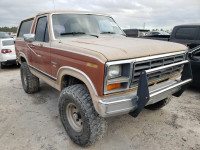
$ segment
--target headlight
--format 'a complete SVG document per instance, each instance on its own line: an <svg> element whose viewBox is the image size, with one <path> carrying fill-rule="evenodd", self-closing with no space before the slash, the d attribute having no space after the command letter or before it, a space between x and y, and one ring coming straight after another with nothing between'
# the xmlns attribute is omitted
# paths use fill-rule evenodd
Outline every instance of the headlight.
<svg viewBox="0 0 200 150"><path fill-rule="evenodd" d="M120 63L116 62L107 62L105 68L104 86L104 94L107 94L117 92L128 90L129 86L130 78L132 73L131 68L132 70L131 63L132 62L121 63L121 61L118 62Z"/></svg>
<svg viewBox="0 0 200 150"><path fill-rule="evenodd" d="M109 66L108 71L108 79L117 78L115 77L120 77L122 72L122 66L120 65L111 65L113 66Z"/></svg>

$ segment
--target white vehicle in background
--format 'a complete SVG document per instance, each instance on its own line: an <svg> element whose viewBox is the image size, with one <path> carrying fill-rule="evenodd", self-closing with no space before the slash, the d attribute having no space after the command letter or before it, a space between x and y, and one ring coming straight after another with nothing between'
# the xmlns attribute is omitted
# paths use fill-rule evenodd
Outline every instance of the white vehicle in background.
<svg viewBox="0 0 200 150"><path fill-rule="evenodd" d="M2 38L4 39L0 39L0 68L2 69L8 64L17 64L17 63L15 48L14 42L13 38Z"/></svg>
<svg viewBox="0 0 200 150"><path fill-rule="evenodd" d="M9 38L11 38L9 34L5 32L0 32L0 39Z"/></svg>

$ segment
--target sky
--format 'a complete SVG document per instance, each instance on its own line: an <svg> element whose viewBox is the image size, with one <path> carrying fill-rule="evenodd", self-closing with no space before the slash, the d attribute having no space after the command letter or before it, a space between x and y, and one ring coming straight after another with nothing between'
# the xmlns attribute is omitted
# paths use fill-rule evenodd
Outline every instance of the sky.
<svg viewBox="0 0 200 150"><path fill-rule="evenodd" d="M108 14L112 16L121 28L138 28L143 29L145 23L145 29L166 29L170 30L176 25L185 24L200 23L200 0L30 0L1 0L0 9L0 27L5 26L11 27L14 26L18 26L21 20L28 17L33 16L40 12L55 10L75 10L84 11L99 12Z"/></svg>

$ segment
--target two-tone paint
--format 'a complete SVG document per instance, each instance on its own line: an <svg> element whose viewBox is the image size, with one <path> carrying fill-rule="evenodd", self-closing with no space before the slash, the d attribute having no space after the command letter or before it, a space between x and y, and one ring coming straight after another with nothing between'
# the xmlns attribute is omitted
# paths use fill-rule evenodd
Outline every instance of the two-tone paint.
<svg viewBox="0 0 200 150"><path fill-rule="evenodd" d="M115 96L125 95L129 93L133 92L133 89L121 92L105 95L104 94L104 88L105 66L108 61L114 61L125 60L142 57L163 54L176 52L180 51L184 51L188 48L179 44L172 43L156 42L148 40L137 39L133 39L121 36L122 37L103 37L105 38L87 37L78 39L76 38L67 39L63 40L55 39L53 31L51 16L56 13L67 13L90 14L94 14L96 13L78 12L50 12L46 13L42 13L28 19L33 19L32 28L31 26L30 33L35 35L35 30L37 23L38 18L46 16L48 21L49 42L40 42L36 41L29 43L24 41L23 37L17 37L15 42L17 55L18 59L20 63L25 60L28 64L32 73L46 82L55 88L60 91L62 90L62 81L64 76L68 75L76 78L82 81L88 88L94 104L96 111L100 112L98 105L99 105L99 100ZM22 23L27 20L27 18L20 23L19 30ZM95 14L98 15L105 15L103 14ZM146 44L145 46L144 41Z"/></svg>

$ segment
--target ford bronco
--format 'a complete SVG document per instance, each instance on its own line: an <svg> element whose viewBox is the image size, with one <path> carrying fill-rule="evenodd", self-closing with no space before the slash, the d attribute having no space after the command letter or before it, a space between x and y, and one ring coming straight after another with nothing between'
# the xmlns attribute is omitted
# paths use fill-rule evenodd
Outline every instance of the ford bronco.
<svg viewBox="0 0 200 150"><path fill-rule="evenodd" d="M89 146L105 134L107 125L105 118L129 113L132 117L137 117L143 108L154 110L162 107L169 102L172 96L180 96L192 79L190 64L186 59L187 47L180 44L144 39L128 38L116 23L111 16L105 14L85 12L78 12L56 11L52 12L41 13L33 17L27 18L20 23L15 43L16 47L17 57L21 65L21 79L24 91L29 94L34 93L39 91L39 79L44 81L61 92L59 98L59 110L61 121L66 131L72 140L77 144L81 146Z"/></svg>

